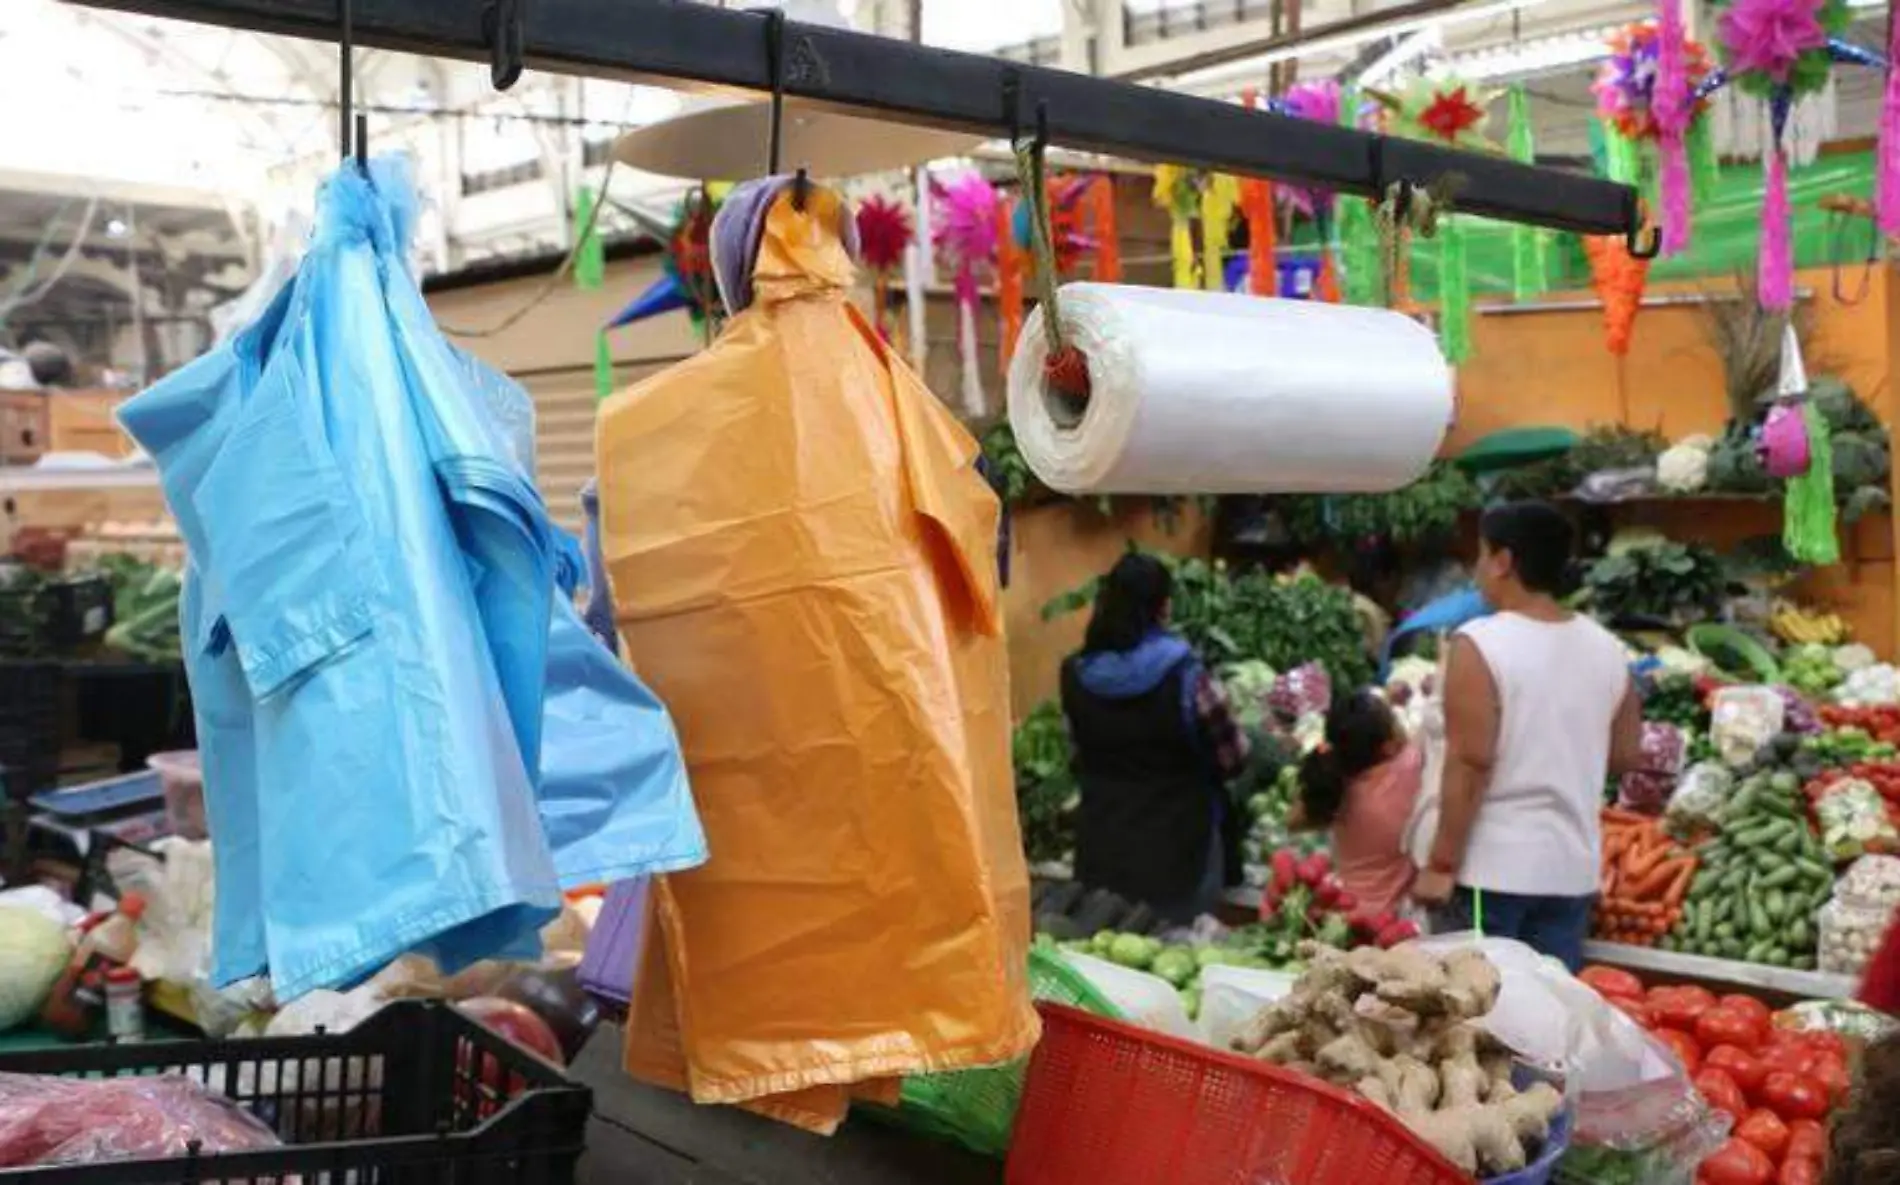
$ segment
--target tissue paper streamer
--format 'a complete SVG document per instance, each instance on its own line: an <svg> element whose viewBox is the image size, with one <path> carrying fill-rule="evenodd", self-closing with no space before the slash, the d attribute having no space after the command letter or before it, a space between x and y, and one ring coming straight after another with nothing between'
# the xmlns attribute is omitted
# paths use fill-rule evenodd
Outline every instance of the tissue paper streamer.
<svg viewBox="0 0 1900 1185"><path fill-rule="evenodd" d="M1028 319L1008 375L1008 411L1019 447L1038 478L1059 492L1149 494L1308 492L1378 492L1397 488L1419 478L1439 447L1453 414L1452 375L1431 332L1403 315L1386 310L1231 294L1075 282L1059 292L1060 320L1068 339L1088 357L1093 397L1076 406L1043 389L1045 344L1041 318Z"/></svg>

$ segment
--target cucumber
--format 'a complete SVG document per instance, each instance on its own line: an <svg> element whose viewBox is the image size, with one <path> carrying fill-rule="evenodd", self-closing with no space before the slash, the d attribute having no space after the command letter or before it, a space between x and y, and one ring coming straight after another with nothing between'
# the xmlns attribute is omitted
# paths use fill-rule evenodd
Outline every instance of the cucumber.
<svg viewBox="0 0 1900 1185"><path fill-rule="evenodd" d="M1786 856L1793 856L1799 851L1801 844L1801 834L1799 830L1791 829L1773 844L1774 851Z"/></svg>
<svg viewBox="0 0 1900 1185"><path fill-rule="evenodd" d="M1765 960L1769 965L1784 967L1788 966L1792 957L1788 951L1784 948L1778 946L1770 949Z"/></svg>
<svg viewBox="0 0 1900 1185"><path fill-rule="evenodd" d="M1748 929L1754 937L1760 938L1770 935L1775 927L1772 919L1768 917L1761 898L1751 893L1746 905L1749 924Z"/></svg>
<svg viewBox="0 0 1900 1185"><path fill-rule="evenodd" d="M1719 890L1725 894L1731 894L1740 890L1746 882L1749 872L1748 868L1744 865L1738 865L1722 875L1718 883Z"/></svg>
<svg viewBox="0 0 1900 1185"><path fill-rule="evenodd" d="M1804 876L1803 870L1796 862L1782 863L1762 878L1759 887L1766 890L1778 890L1793 885Z"/></svg>
<svg viewBox="0 0 1900 1185"><path fill-rule="evenodd" d="M1789 928L1788 941L1791 948L1804 950L1810 948L1813 944L1814 936L1809 922L1803 918L1796 918Z"/></svg>
<svg viewBox="0 0 1900 1185"><path fill-rule="evenodd" d="M1736 940L1737 932L1735 925L1727 920L1713 926L1713 935L1724 942Z"/></svg>
<svg viewBox="0 0 1900 1185"><path fill-rule="evenodd" d="M1791 961L1791 966L1796 969L1810 972L1817 965L1814 956L1803 954L1794 957Z"/></svg>
<svg viewBox="0 0 1900 1185"><path fill-rule="evenodd" d="M1695 910L1694 931L1695 938L1699 942L1707 942L1713 932L1715 911L1712 902L1704 902Z"/></svg>
<svg viewBox="0 0 1900 1185"><path fill-rule="evenodd" d="M1802 856L1793 861L1794 865L1806 879L1813 881L1826 881L1831 884L1833 878L1831 870L1820 862L1810 857Z"/></svg>
<svg viewBox="0 0 1900 1185"><path fill-rule="evenodd" d="M1764 904L1764 908L1768 915L1777 923L1786 921L1788 916L1788 898L1779 888L1768 888ZM1762 886L1767 887L1766 879Z"/></svg>
<svg viewBox="0 0 1900 1185"><path fill-rule="evenodd" d="M1769 955L1773 948L1770 941L1763 939L1755 942L1746 949L1743 956L1743 961L1760 964L1766 963Z"/></svg>

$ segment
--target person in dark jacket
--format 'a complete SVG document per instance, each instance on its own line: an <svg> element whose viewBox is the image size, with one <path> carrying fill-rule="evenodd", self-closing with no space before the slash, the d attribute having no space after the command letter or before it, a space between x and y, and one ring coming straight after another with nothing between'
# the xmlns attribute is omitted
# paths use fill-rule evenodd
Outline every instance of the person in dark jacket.
<svg viewBox="0 0 1900 1185"><path fill-rule="evenodd" d="M1075 872L1078 882L1146 903L1169 920L1188 921L1217 903L1225 882L1222 825L1228 810L1225 782L1239 772L1246 757L1246 741L1234 723L1222 691L1185 640L1167 629L1173 579L1166 567L1152 556L1132 553L1121 559L1102 581L1082 649L1063 664L1061 691L1081 790Z"/></svg>

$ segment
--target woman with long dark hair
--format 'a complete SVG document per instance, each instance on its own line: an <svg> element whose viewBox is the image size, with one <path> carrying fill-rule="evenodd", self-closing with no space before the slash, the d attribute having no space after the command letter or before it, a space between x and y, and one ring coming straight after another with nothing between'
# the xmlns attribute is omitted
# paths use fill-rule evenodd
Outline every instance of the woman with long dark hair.
<svg viewBox="0 0 1900 1185"><path fill-rule="evenodd" d="M1424 762L1422 750L1409 742L1389 705L1375 691L1361 690L1336 702L1327 713L1324 743L1304 758L1300 768L1300 795L1289 822L1295 829L1328 830L1342 885L1357 898L1356 908L1374 915L1405 906L1416 869L1404 848L1405 833L1420 790Z"/></svg>
<svg viewBox="0 0 1900 1185"><path fill-rule="evenodd" d="M1187 921L1216 905L1225 880L1221 824L1226 810L1225 782L1239 771L1246 755L1245 739L1234 725L1221 691L1186 640L1167 629L1173 581L1167 567L1154 557L1133 553L1123 557L1102 581L1082 649L1064 662L1061 697L1074 748L1081 792L1075 872L1079 882L1144 902L1169 919Z"/></svg>

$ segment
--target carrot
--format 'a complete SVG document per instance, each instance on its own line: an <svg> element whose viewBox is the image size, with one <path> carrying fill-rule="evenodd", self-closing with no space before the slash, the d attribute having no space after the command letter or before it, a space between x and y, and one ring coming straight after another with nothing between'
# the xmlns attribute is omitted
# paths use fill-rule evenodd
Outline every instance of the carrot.
<svg viewBox="0 0 1900 1185"><path fill-rule="evenodd" d="M1662 863L1666 855L1666 847L1647 847L1639 845L1631 848L1623 857L1621 871L1626 885L1632 888L1654 870L1658 864Z"/></svg>
<svg viewBox="0 0 1900 1185"><path fill-rule="evenodd" d="M1679 915L1690 885L1697 868L1697 860L1692 856L1679 862L1679 867L1663 893L1663 901Z"/></svg>
<svg viewBox="0 0 1900 1185"><path fill-rule="evenodd" d="M1644 901L1651 901L1660 898L1677 878L1681 869L1686 866L1686 858L1661 859L1636 876L1626 877L1625 888L1629 895Z"/></svg>
<svg viewBox="0 0 1900 1185"><path fill-rule="evenodd" d="M1624 826L1653 827L1657 824L1654 818L1624 808L1604 807L1601 813L1601 818L1605 826Z"/></svg>

